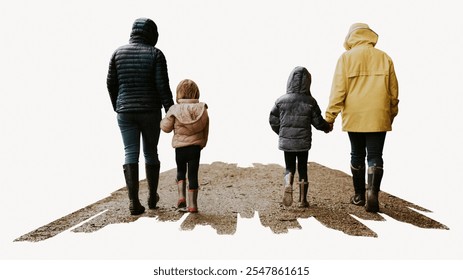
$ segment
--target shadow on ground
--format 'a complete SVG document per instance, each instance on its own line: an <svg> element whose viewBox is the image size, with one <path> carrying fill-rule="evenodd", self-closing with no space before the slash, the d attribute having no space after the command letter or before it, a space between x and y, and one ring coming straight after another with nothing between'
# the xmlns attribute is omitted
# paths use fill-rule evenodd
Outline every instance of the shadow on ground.
<svg viewBox="0 0 463 280"><path fill-rule="evenodd" d="M139 217L150 217L162 221L178 221L184 215L188 215L181 225L182 230L193 230L196 225L208 225L215 229L218 234L234 234L236 230L238 212L243 218L250 218L257 212L263 226L268 227L275 233L286 233L289 229L302 228L297 220L313 217L327 227L354 236L378 237L376 233L358 220L385 221L379 214L365 212L364 208L350 204L349 199L352 193L352 180L350 176L340 171L331 169L313 162L309 163L309 208L303 209L297 207L297 203L290 207L285 207L280 204L284 168L275 164L268 165L254 164L254 167L241 168L234 164L215 162L211 164L203 164L200 168L200 191L198 202L200 212L196 214L187 214L179 212L175 207L177 196L175 181L176 170L174 169L161 173L159 187L160 200L158 209L150 210L139 216L130 216L128 209L128 195L125 187L113 192L110 196L41 227L18 238L13 241L42 241L72 228L72 232L94 232L110 224L135 222ZM422 228L442 229L449 230L446 226L414 210L425 212L431 211L384 192L380 192L380 212L396 220ZM145 179L140 184L140 197L142 204L146 205L148 190ZM294 196L298 197L298 188Z"/></svg>

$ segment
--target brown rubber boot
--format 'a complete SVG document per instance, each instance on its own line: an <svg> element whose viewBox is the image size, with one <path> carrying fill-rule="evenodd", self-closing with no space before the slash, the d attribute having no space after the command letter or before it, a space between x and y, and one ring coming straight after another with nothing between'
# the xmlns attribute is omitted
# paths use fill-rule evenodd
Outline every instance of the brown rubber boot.
<svg viewBox="0 0 463 280"><path fill-rule="evenodd" d="M145 207L142 206L139 200L138 191L139 193L139 189L138 166L138 162L133 164L127 164L123 165L124 174L128 192L129 200L129 208L131 215L139 215L145 212Z"/></svg>

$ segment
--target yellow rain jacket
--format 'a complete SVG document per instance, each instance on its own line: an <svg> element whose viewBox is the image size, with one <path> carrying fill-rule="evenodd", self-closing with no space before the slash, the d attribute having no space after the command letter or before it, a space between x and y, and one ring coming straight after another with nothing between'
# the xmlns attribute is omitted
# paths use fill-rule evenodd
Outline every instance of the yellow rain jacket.
<svg viewBox="0 0 463 280"><path fill-rule="evenodd" d="M338 114L341 113L343 131L352 132L378 132L391 131L394 118L398 113L398 84L392 60L386 53L374 47L378 39L378 35L365 24L352 24L344 43L345 51L338 60L333 80L329 103L325 116L326 122L333 123Z"/></svg>

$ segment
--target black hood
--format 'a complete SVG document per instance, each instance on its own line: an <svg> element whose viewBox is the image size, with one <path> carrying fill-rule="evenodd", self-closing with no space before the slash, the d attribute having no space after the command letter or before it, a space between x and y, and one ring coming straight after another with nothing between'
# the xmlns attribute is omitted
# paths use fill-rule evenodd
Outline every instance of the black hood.
<svg viewBox="0 0 463 280"><path fill-rule="evenodd" d="M150 19L146 18L140 18L135 20L133 24L132 29L130 36L130 43L142 43L151 45L155 46L157 42L159 34L158 33L156 24Z"/></svg>
<svg viewBox="0 0 463 280"><path fill-rule="evenodd" d="M311 82L311 75L306 68L299 66L294 68L294 69L291 73L288 79L287 86L287 94L291 93L304 94L311 96L310 88Z"/></svg>

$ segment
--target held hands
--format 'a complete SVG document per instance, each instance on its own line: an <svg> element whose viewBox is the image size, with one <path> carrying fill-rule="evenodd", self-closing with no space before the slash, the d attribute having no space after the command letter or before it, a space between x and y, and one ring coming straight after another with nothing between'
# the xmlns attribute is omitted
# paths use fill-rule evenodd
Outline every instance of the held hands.
<svg viewBox="0 0 463 280"><path fill-rule="evenodd" d="M334 126L334 123L331 123L327 122L328 126L327 127L324 131L326 133L328 133L332 131Z"/></svg>

